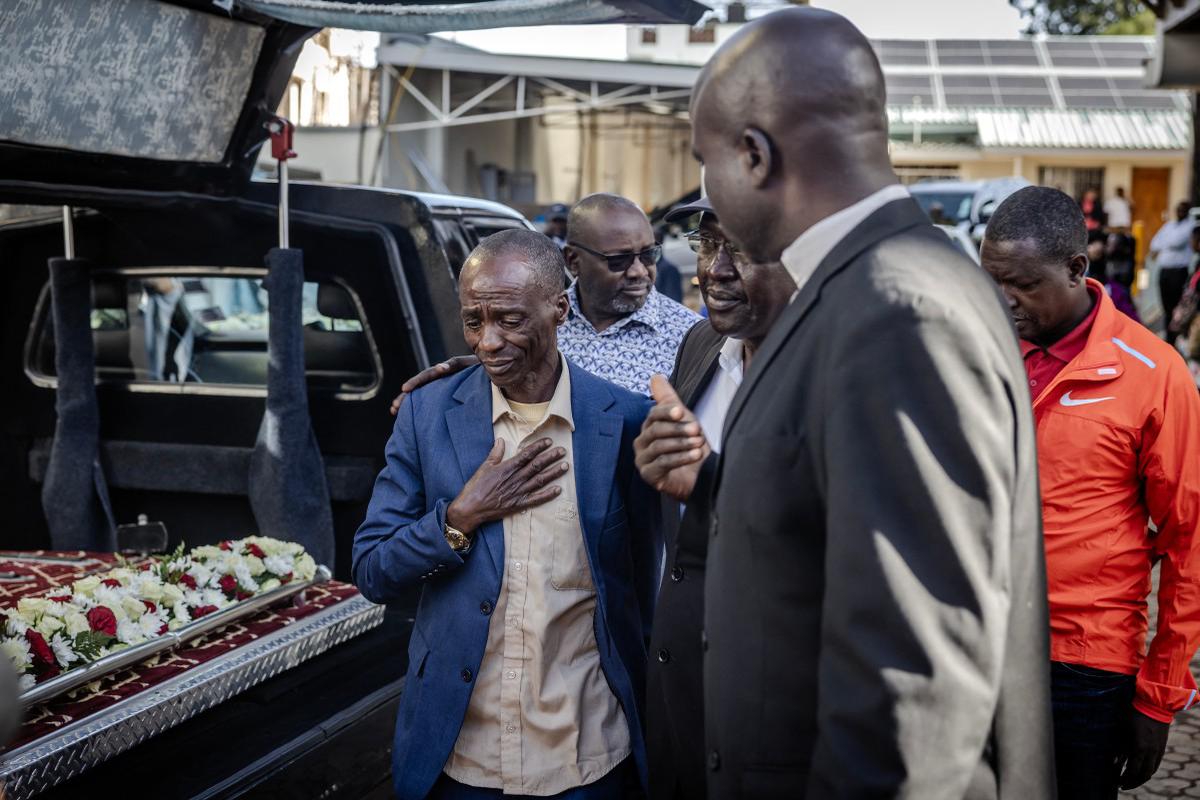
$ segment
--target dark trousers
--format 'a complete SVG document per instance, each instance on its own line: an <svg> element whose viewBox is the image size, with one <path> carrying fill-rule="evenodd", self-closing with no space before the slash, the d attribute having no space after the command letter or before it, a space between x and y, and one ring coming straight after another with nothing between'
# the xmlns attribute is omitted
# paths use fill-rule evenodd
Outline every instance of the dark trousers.
<svg viewBox="0 0 1200 800"><path fill-rule="evenodd" d="M1164 317L1164 327L1167 331L1167 342L1173 345L1178 334L1170 331L1169 328L1173 312L1183 295L1189 275L1189 270L1183 267L1159 269L1159 288Z"/></svg>
<svg viewBox="0 0 1200 800"><path fill-rule="evenodd" d="M536 800L621 800L627 796L625 789L626 778L631 778L631 760L627 759L622 763L595 782L545 798L536 798ZM502 800L535 800L535 798L519 795L506 795L499 789L480 788L461 784L442 774L425 800Z"/></svg>
<svg viewBox="0 0 1200 800"><path fill-rule="evenodd" d="M1058 793L1059 800L1115 800L1118 792L1119 765L1117 761L1125 749L1134 694L1136 676L1120 674L1078 665L1051 662L1051 691Z"/></svg>

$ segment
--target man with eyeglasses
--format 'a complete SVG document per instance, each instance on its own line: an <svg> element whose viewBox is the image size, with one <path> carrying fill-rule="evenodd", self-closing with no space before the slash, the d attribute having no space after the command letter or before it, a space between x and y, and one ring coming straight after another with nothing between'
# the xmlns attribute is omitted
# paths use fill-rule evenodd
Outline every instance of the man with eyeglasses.
<svg viewBox="0 0 1200 800"><path fill-rule="evenodd" d="M585 369L628 390L648 394L651 375L669 373L684 335L699 319L698 315L655 290L656 267L663 249L656 243L651 226L643 211L629 199L613 194L599 193L583 198L571 210L568 221L568 241L564 251L569 273L576 279L568 291L570 314L558 331L560 348L567 357Z"/></svg>
<svg viewBox="0 0 1200 800"><path fill-rule="evenodd" d="M649 795L651 800L682 800L704 797L706 775L704 745L702 626L704 611L704 571L710 522L701 507L682 506L664 493L665 568L658 595L647 679L647 746L649 766ZM670 380L675 395L696 414L700 428L691 446L700 447L706 438L718 452L725 417L751 358L795 291L795 283L782 264L754 264L727 239L706 197L694 203L678 207L667 214L666 222L682 222L699 214L699 226L686 236L697 256L697 275L709 318L690 329L681 344ZM634 441L636 463L644 479L652 485L664 478L674 454L663 452L663 440L644 435ZM656 400L671 391L656 378Z"/></svg>

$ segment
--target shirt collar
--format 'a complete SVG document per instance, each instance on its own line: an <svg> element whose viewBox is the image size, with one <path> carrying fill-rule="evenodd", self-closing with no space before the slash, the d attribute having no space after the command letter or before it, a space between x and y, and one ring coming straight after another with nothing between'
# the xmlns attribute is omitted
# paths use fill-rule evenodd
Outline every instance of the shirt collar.
<svg viewBox="0 0 1200 800"><path fill-rule="evenodd" d="M1086 317L1073 329L1059 340L1045 348L1025 340L1020 340L1022 354L1025 358L1036 352L1042 352L1067 365L1078 356L1085 348L1090 334L1100 310L1102 299L1100 295L1103 291L1098 283L1089 279L1087 283L1087 288L1093 301L1092 309Z"/></svg>
<svg viewBox="0 0 1200 800"><path fill-rule="evenodd" d="M645 303L636 312L621 319L611 325L602 332L596 332L601 335L611 330L617 330L633 323L639 323L656 331L661 327L662 296L652 286ZM594 327L582 312L579 304L576 279L567 290L571 315L577 318L588 326L591 330L595 331Z"/></svg>
<svg viewBox="0 0 1200 800"><path fill-rule="evenodd" d="M743 378L744 354L744 344L742 340L729 337L719 351L718 362L719 368L725 373L736 383L740 385Z"/></svg>
<svg viewBox="0 0 1200 800"><path fill-rule="evenodd" d="M546 416L542 424L551 417L557 417L567 424L571 431L575 431L571 399L571 384L568 364L560 352L561 374L548 406ZM495 384L491 384L492 406L492 421L493 425L507 414L511 414L514 418L518 417L501 391Z"/></svg>
<svg viewBox="0 0 1200 800"><path fill-rule="evenodd" d="M908 190L901 184L892 184L822 219L808 229L782 252L781 261L796 283L797 293L801 290L825 258L844 237L877 210L890 202L910 196Z"/></svg>

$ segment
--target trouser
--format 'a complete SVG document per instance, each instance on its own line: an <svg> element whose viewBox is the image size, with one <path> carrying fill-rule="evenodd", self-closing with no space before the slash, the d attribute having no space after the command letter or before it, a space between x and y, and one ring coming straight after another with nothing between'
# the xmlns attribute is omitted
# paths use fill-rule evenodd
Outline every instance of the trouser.
<svg viewBox="0 0 1200 800"><path fill-rule="evenodd" d="M632 759L627 759L597 781L550 796L549 800L622 800L628 795L625 790L626 778L631 778ZM506 795L499 789L479 788L459 783L442 774L425 800L547 800L547 798L534 798L523 795Z"/></svg>
<svg viewBox="0 0 1200 800"><path fill-rule="evenodd" d="M1189 275L1189 270L1185 267L1159 269L1159 288L1164 317L1164 327L1167 331L1167 342L1173 345L1178 334L1170 331L1169 327L1174 310L1183 295Z"/></svg>
<svg viewBox="0 0 1200 800"><path fill-rule="evenodd" d="M1131 716L1136 677L1077 665L1051 662L1051 692L1058 794L1059 800L1115 800L1118 794L1119 758L1125 750Z"/></svg>

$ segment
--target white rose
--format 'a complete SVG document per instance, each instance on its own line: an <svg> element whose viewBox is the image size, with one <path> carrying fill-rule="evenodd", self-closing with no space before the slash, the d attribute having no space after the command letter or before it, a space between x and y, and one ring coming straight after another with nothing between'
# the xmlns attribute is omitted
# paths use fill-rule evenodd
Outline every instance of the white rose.
<svg viewBox="0 0 1200 800"><path fill-rule="evenodd" d="M21 638L11 637L0 641L0 653L9 658L17 672L24 672L31 664L32 658L28 641L22 636Z"/></svg>
<svg viewBox="0 0 1200 800"><path fill-rule="evenodd" d="M89 595L101 586L101 579L96 576L90 576L81 579L74 582L72 588L75 593L85 595Z"/></svg>
<svg viewBox="0 0 1200 800"><path fill-rule="evenodd" d="M194 560L206 561L207 560L219 558L224 555L225 551L221 550L218 546L206 545L195 548L191 551L191 558Z"/></svg>
<svg viewBox="0 0 1200 800"><path fill-rule="evenodd" d="M135 597L128 596L123 598L122 605L127 615L132 619L139 619L147 610L143 602Z"/></svg>
<svg viewBox="0 0 1200 800"><path fill-rule="evenodd" d="M169 605L175 605L182 601L185 595L184 591L178 586L174 584L163 584L161 588L162 590L162 603Z"/></svg>
<svg viewBox="0 0 1200 800"><path fill-rule="evenodd" d="M282 586L280 579L272 578L262 584L260 588L261 592L267 592Z"/></svg>
<svg viewBox="0 0 1200 800"><path fill-rule="evenodd" d="M35 619L45 612L46 607L51 603L46 598L38 597L27 597L19 599L17 608L21 615L31 620Z"/></svg>
<svg viewBox="0 0 1200 800"><path fill-rule="evenodd" d="M263 559L252 555L244 557L244 562L249 571L250 575L257 577L262 574L266 570Z"/></svg>
<svg viewBox="0 0 1200 800"><path fill-rule="evenodd" d="M54 617L44 615L35 627L40 632L47 638L66 626L63 621Z"/></svg>
<svg viewBox="0 0 1200 800"><path fill-rule="evenodd" d="M157 603L161 601L164 595L164 585L155 578L154 579L144 578L137 586L137 592L139 596L152 602Z"/></svg>
<svg viewBox="0 0 1200 800"><path fill-rule="evenodd" d="M316 570L316 564L312 557L305 553L297 559L294 572L296 578L302 581L310 580L315 576Z"/></svg>
<svg viewBox="0 0 1200 800"><path fill-rule="evenodd" d="M72 637L90 630L90 625L85 615L77 611L72 611L66 615L65 620L67 634Z"/></svg>

